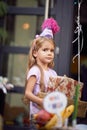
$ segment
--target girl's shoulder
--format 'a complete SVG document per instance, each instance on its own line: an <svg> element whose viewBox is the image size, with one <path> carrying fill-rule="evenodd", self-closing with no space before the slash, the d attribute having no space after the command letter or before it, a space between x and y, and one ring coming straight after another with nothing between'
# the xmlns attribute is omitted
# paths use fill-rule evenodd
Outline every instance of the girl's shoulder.
<svg viewBox="0 0 87 130"><path fill-rule="evenodd" d="M29 71L32 70L36 70L40 71L39 67L36 65L35 65L31 67Z"/></svg>
<svg viewBox="0 0 87 130"><path fill-rule="evenodd" d="M32 73L30 72L35 73L40 73L40 70L38 66L34 65L34 66L30 68L29 73Z"/></svg>
<svg viewBox="0 0 87 130"><path fill-rule="evenodd" d="M40 71L39 67L35 65L36 66L31 67L29 71L28 70L27 78L28 78L33 75L37 76L36 77L40 76Z"/></svg>
<svg viewBox="0 0 87 130"><path fill-rule="evenodd" d="M53 69L49 68L49 73L53 74L53 75L57 76L57 72Z"/></svg>
<svg viewBox="0 0 87 130"><path fill-rule="evenodd" d="M53 69L51 67L50 69L49 67L49 71L57 72Z"/></svg>

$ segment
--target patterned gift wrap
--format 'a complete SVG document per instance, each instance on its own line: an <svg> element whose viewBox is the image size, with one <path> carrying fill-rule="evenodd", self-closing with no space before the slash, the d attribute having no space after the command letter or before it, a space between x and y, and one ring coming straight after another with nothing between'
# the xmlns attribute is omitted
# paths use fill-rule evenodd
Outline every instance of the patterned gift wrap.
<svg viewBox="0 0 87 130"><path fill-rule="evenodd" d="M82 82L78 82L78 81L73 79L66 76L57 76L56 78L50 77L48 84L47 94L49 92L55 91L59 91L64 93L68 98L73 99L73 98L75 94L75 88L78 83L80 85L79 94L79 99L81 96L81 92L83 87L83 83Z"/></svg>

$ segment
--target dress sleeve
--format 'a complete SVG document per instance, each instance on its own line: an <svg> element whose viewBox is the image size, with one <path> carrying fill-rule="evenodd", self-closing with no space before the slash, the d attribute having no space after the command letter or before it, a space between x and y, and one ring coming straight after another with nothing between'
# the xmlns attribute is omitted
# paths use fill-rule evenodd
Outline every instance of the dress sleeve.
<svg viewBox="0 0 87 130"><path fill-rule="evenodd" d="M33 66L29 71L27 75L27 79L29 79L29 77L34 76L32 75L36 76L37 80L41 79L40 78L40 71L38 67L37 66Z"/></svg>

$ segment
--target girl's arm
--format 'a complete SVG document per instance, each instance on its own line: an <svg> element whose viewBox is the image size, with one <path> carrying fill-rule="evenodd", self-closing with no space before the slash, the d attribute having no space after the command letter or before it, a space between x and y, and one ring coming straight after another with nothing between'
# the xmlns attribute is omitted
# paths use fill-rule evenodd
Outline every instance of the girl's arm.
<svg viewBox="0 0 87 130"><path fill-rule="evenodd" d="M38 97L37 96L33 94L33 90L36 82L36 75L35 77L34 75L30 77L27 82L25 93L26 98L27 98L31 101L36 103L42 107L43 105L43 99Z"/></svg>

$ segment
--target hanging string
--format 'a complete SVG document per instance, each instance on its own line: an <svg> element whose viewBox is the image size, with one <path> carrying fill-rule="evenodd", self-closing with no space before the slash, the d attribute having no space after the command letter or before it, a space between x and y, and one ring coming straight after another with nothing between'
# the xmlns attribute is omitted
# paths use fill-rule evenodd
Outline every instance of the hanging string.
<svg viewBox="0 0 87 130"><path fill-rule="evenodd" d="M74 33L78 33L78 37L71 43L75 43L78 39L78 54L75 55L72 60L74 64L74 62L75 58L78 57L78 81L80 81L80 54L82 50L83 46L83 36L82 27L80 23L80 10L82 2L82 0L80 1L78 0L78 14L76 24L77 22L77 26L74 32ZM80 47L80 36L82 33L82 39L81 50Z"/></svg>

